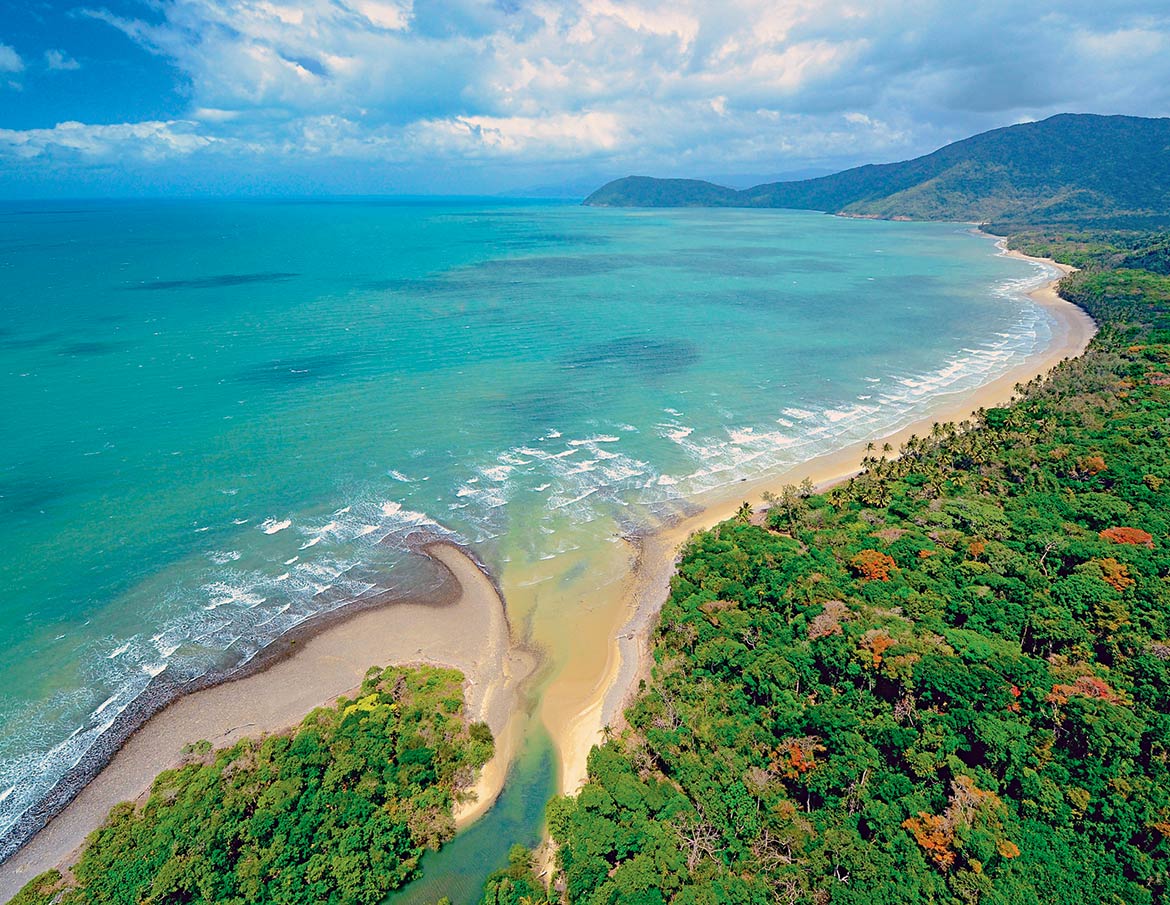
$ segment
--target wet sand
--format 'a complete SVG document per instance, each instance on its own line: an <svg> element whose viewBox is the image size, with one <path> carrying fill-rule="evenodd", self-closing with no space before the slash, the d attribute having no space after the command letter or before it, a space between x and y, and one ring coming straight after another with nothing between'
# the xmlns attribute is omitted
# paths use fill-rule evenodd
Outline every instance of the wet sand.
<svg viewBox="0 0 1170 905"><path fill-rule="evenodd" d="M314 708L357 690L369 666L396 664L429 664L455 667L466 675L467 712L472 719L486 720L497 739L497 752L471 791L478 797L456 806L457 823L465 824L486 810L499 792L517 740L520 686L536 665L535 655L514 646L502 599L494 583L466 553L451 544L435 543L420 548L446 572L446 598L439 602L399 602L359 612L327 626L310 637L292 640L292 650L261 671L181 697L143 724L76 798L0 868L0 901L6 901L26 882L44 870L69 862L90 832L100 826L112 805L144 796L157 773L180 762L182 745L204 738L217 747L230 745L243 737L275 732L296 725Z"/></svg>
<svg viewBox="0 0 1170 905"><path fill-rule="evenodd" d="M0 868L0 902L41 871L67 860L115 803L143 795L155 775L178 761L181 745L204 737L217 746L296 724L309 710L356 688L369 665L429 663L459 667L467 677L468 713L489 723L497 740L497 756L484 768L471 800L457 806L457 823L464 826L488 808L501 788L526 720L520 694L530 689L538 658L515 644L517 636L544 653L549 667L539 682L540 713L560 758L559 788L572 793L585 781L587 753L603 738L603 726L618 724L641 679L649 675L651 632L666 596L680 548L691 534L731 517L744 499L758 505L764 491L808 478L822 488L857 473L867 440L784 471L715 491L687 506L690 513L663 530L638 538L611 537L601 549L585 546L534 569L515 573L506 564L499 578L507 598L507 611L496 585L462 550L442 543L423 548L449 572L456 591L444 604L406 602L349 614L274 655L285 656L260 672L182 697L141 727L66 809ZM962 421L978 409L1010 402L1016 385L1045 374L1061 360L1081 354L1096 330L1087 314L1056 296L1055 280L1030 295L1054 316L1053 337L1048 347L1002 377L974 391L939 395L922 418L891 434L870 439L897 447L913 434L925 434L936 421Z"/></svg>
<svg viewBox="0 0 1170 905"><path fill-rule="evenodd" d="M606 624L578 632L576 644L594 648L592 663L579 655L551 680L543 695L541 711L561 758L560 789L571 794L586 781L586 760L592 747L604 738L604 727L619 725L625 708L637 692L639 681L649 676L651 633L668 594L679 551L690 535L734 516L743 500L759 507L764 492L809 479L821 490L857 474L870 442L891 444L896 451L911 435L926 435L935 422L958 422L971 417L977 410L1011 402L1016 386L1046 374L1061 361L1081 355L1096 332L1096 325L1084 311L1056 295L1057 278L1028 294L1054 318L1051 344L1008 373L974 391L939 395L922 417L895 432L858 442L780 473L721 489L695 501L701 510L664 529L641 538L623 553L630 566L612 602L596 604L596 616ZM1043 258L1063 275L1073 269ZM1029 260L1043 260L1004 250L1004 254ZM606 650L600 652L598 638L607 638Z"/></svg>

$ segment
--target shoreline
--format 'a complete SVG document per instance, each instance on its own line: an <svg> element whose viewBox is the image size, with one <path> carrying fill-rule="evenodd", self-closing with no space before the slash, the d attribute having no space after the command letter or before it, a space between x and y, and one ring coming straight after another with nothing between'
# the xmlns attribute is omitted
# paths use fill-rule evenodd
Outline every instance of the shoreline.
<svg viewBox="0 0 1170 905"><path fill-rule="evenodd" d="M487 721L496 740L496 753L455 807L456 825L461 828L484 812L498 796L517 744L524 710L520 705L520 686L539 664L535 654L514 644L500 589L485 568L466 551L445 540L428 537L413 546L433 563L440 583L436 591L414 598L359 601L296 626L228 676L210 675L174 689L170 700L151 700L126 718L128 726L93 758L72 770L73 794L0 865L0 901L6 901L40 872L71 862L89 833L101 825L114 803L143 799L158 772L178 764L184 744L204 739L221 748L244 737L275 733L299 724L309 712L357 689L369 666L424 664L458 668L465 676L465 711L470 719Z"/></svg>
<svg viewBox="0 0 1170 905"><path fill-rule="evenodd" d="M444 575L438 570L433 587L419 590L408 596L370 596L356 599L338 608L313 615L274 638L246 661L235 666L213 669L192 679L174 678L165 670L154 678L115 718L77 762L0 837L0 877L7 861L71 803L105 768L132 736L155 716L182 698L227 683L242 680L265 671L297 651L297 645L358 613L407 601L440 607L450 604L454 598L449 589L443 589ZM446 542L442 537L422 532L406 541L412 552L420 553L430 544Z"/></svg>
<svg viewBox="0 0 1170 905"><path fill-rule="evenodd" d="M1026 294L1053 317L1053 336L1047 347L999 377L975 389L937 396L919 418L901 428L814 458L786 470L717 490L695 501L700 511L639 538L631 571L623 590L622 620L612 626L610 650L603 677L590 697L553 740L561 754L560 793L573 795L587 780L587 758L590 750L603 739L606 727L620 725L641 681L649 679L652 659L651 638L658 614L667 599L680 550L691 535L733 517L744 500L759 508L763 492L810 479L820 492L857 474L869 443L889 443L897 450L911 435L928 433L933 423L966 420L979 410L1011 402L1016 386L1047 375L1061 361L1082 355L1098 328L1087 312L1058 296L1055 285L1075 268L1007 249L1005 239L979 234L994 239L1002 255L1045 264L1059 271L1059 275Z"/></svg>
<svg viewBox="0 0 1170 905"><path fill-rule="evenodd" d="M456 824L461 829L487 811L499 793L520 741L527 713L522 703L540 664L534 651L516 644L500 584L468 551L428 535L413 547L436 563L441 580L430 596L360 600L297 625L233 671L212 673L151 696L144 694L126 709L125 726L105 732L92 750L42 801L20 846L0 864L0 903L38 873L68 860L113 804L142 796L157 773L175 763L180 745L206 737L218 747L242 737L294 726L313 708L356 688L368 666L423 663L460 668L466 676L468 717L487 719L496 739L496 755L481 771L470 799L456 804ZM758 505L762 492L809 477L820 490L856 474L868 440L863 440L782 471L720 488L687 502L689 513L663 528L623 540L620 566L602 613L607 650L599 681L556 675L540 688L543 704L556 699L573 707L553 725L544 719L560 759L559 791L572 794L585 782L587 753L602 739L604 726L619 723L641 680L649 676L652 631L668 593L679 550L690 535L733 516L743 499ZM898 446L913 433L924 434L935 421L963 420L978 409L1010 401L1016 385L1044 375L1061 360L1081 354L1097 330L1088 314L1055 294L1056 278L1027 293L1053 316L1053 336L1047 347L998 378L977 388L932 397L920 419L874 440ZM203 728L220 713L219 698L266 700L262 718L235 722L216 733ZM314 649L333 643L340 645L330 653L334 685L302 688L302 668ZM393 650L356 664L379 630ZM300 693L277 715L263 688ZM133 761L134 751L162 738L174 744L143 762ZM1043 263L1065 274L1073 269L1006 249L1002 239L996 243L1004 255ZM336 668L347 657L353 661L349 684L337 689ZM132 780L114 789L118 769ZM172 710L182 711L173 727L167 721ZM271 678L288 673L294 681Z"/></svg>

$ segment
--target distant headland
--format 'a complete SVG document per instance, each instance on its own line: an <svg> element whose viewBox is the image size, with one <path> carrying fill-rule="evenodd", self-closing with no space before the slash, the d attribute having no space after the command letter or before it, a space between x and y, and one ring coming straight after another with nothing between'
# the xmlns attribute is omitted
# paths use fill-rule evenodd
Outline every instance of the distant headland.
<svg viewBox="0 0 1170 905"><path fill-rule="evenodd" d="M1023 226L1088 225L1101 228L1147 229L1170 224L1170 118L1062 114L1037 122L1019 124L981 133L910 161L858 167L820 178L765 184L738 190L699 180L631 176L610 182L587 197L583 204L600 207L736 207L808 209L864 218L969 221L985 224L993 233L1005 234Z"/></svg>

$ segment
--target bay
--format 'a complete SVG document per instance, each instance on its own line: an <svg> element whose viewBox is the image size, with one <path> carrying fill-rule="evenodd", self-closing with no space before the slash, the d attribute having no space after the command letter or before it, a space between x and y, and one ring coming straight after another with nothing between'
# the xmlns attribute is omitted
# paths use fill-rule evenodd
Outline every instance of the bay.
<svg viewBox="0 0 1170 905"><path fill-rule="evenodd" d="M1048 339L1051 323L1023 294L1047 276L1042 267L1005 257L963 225L857 221L793 211L622 211L490 199L337 199L329 201L143 201L0 205L0 590L0 833L49 788L160 671L187 678L245 662L276 635L313 614L379 592L411 593L426 574L409 551L409 534L424 529L468 545L497 573L600 548L619 534L652 530L697 495L905 425L940 393L969 390L1010 369Z"/></svg>

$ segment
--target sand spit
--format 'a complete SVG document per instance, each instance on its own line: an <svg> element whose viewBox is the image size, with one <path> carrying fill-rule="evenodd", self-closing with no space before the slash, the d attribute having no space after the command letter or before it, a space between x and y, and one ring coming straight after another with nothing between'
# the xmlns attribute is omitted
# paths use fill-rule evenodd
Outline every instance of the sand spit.
<svg viewBox="0 0 1170 905"><path fill-rule="evenodd" d="M470 800L456 808L460 827L484 813L498 794L520 739L526 714L519 697L538 666L535 654L516 645L508 616L532 619L536 593L522 581L507 582L509 611L494 580L465 552L447 543L425 543L418 549L430 557L445 579L433 599L378 606L376 600L346 609L279 639L249 666L249 674L183 695L144 723L146 712L111 747L127 739L105 768L72 777L75 788L94 777L59 815L0 867L0 901L5 901L37 873L66 861L116 802L142 796L155 774L177 762L182 744L204 738L218 746L293 725L312 709L356 688L368 666L395 663L428 663L458 667L467 675L468 713L489 723L497 740L497 756L485 768ZM618 725L641 680L649 675L651 635L682 546L691 534L733 516L744 499L758 506L764 491L808 478L821 489L856 473L869 441L865 440L779 473L720 489L693 501L689 514L662 530L615 545L605 562L580 562L581 569L596 570L595 590L574 613L559 612L539 626L534 638L563 666L541 689L541 713L560 759L560 790L574 793L585 781L587 756L607 725ZM934 422L963 420L979 409L1010 402L1016 385L1045 374L1060 361L1081 354L1096 331L1086 313L1057 296L1054 281L1030 293L1035 302L1053 314L1053 335L1049 346L1012 371L975 391L939 395L919 420L889 435L869 439L897 447L913 434L926 434Z"/></svg>
<svg viewBox="0 0 1170 905"><path fill-rule="evenodd" d="M1013 398L1015 386L1046 374L1061 361L1082 354L1097 330L1094 322L1083 310L1057 296L1055 279L1029 293L1031 298L1054 317L1052 342L1017 368L972 392L939 395L923 417L890 435L878 436L809 461L787 471L722 489L696 502L701 510L665 529L640 538L632 555L634 563L621 592L623 602L618 620L610 626L611 649L603 668L599 669L590 695L578 699L570 717L559 719L549 727L561 758L560 788L572 794L586 781L586 760L592 747L603 739L605 726L619 726L624 710L637 692L640 680L648 678L651 664L650 640L660 610L666 599L681 547L690 535L734 516L742 500L760 506L763 492L809 479L821 490L858 473L868 442L889 443L896 449L912 435L926 435L935 422L962 421L980 409L1005 404ZM1028 260L1041 261L1065 274L1074 268L1006 250L1000 242L1002 253ZM546 692L546 698L558 692L555 678Z"/></svg>
<svg viewBox="0 0 1170 905"><path fill-rule="evenodd" d="M205 738L220 748L243 738L282 730L298 723L310 710L356 689L370 665L427 663L458 668L465 674L468 714L489 724L497 740L497 756L486 766L474 791L477 798L457 806L456 817L461 826L476 817L495 800L514 752L523 711L518 699L520 685L536 666L536 656L514 646L501 595L492 580L467 553L448 543L428 543L419 548L445 574L441 592L434 600L397 602L348 613L294 637L285 636L274 647L266 663L246 675L179 697L140 726L125 742L109 762L58 815L0 867L0 901L7 901L27 881L48 868L69 862L90 832L99 826L113 804L145 795L155 775L179 762L183 744Z"/></svg>

